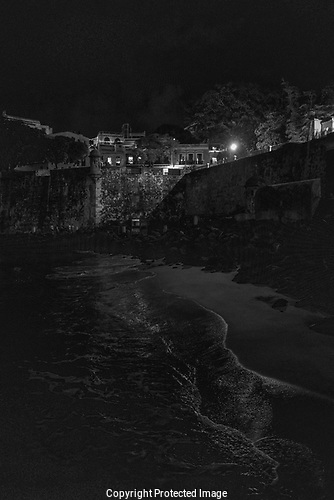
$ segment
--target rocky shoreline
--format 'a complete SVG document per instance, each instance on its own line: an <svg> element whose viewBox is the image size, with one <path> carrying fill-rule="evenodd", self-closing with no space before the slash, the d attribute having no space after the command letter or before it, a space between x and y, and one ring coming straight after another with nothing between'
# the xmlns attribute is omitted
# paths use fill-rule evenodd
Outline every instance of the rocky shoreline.
<svg viewBox="0 0 334 500"><path fill-rule="evenodd" d="M268 286L283 294L288 295L294 299L297 307L320 311L334 316L334 215L318 213L311 222L284 223L276 221L256 220L237 222L232 218L219 220L215 219L202 219L195 226L192 221L166 228L149 228L148 234L117 234L107 228L103 230L69 233L47 234L0 234L0 265L10 263L18 269L22 262L38 263L39 255L47 251L56 261L60 255L77 251L94 251L100 253L125 254L140 258L145 265L161 260L166 265L200 266L205 272L224 272L237 271L234 281ZM330 320L319 326L321 333L332 334L333 324ZM284 307L284 304L271 304L275 307Z"/></svg>
<svg viewBox="0 0 334 500"><path fill-rule="evenodd" d="M195 272L211 281L224 275L217 274L211 277L208 273L222 273L235 272L233 282L266 285L284 295L289 296L297 307L326 312L330 316L313 327L317 332L333 335L334 298L333 269L334 217L320 215L309 223L287 223L268 221L256 221L238 222L232 219L216 220L201 220L195 226L191 220L185 225L165 228L150 228L147 235L115 234L112 230L40 235L21 234L0 236L0 273L10 273L16 282L29 280L29 273L41 266L43 254L47 253L54 264L64 261L64 256L68 255L69 260L78 260L78 252L92 252L130 255L141 259L144 268L160 268L166 272L173 283L173 275L166 265L176 269L172 271L184 275ZM274 398L277 432L278 436L288 437L293 443L300 442L308 445L313 433L320 436L316 443L330 440L330 436L321 434L326 427L323 420L328 403L305 399L302 395L297 398ZM307 455L308 450L291 444L291 453L280 469L281 477L287 482L292 481L294 488L300 490L300 499L314 494L306 490L310 483L309 472L316 468ZM282 442L268 439L255 444L260 451L281 463L280 454L287 454ZM263 294L259 287L259 301L276 310L280 319L289 316L289 311L285 315L286 304ZM300 462L301 481L297 486L292 466L298 458ZM313 427L314 411L318 411L316 421L322 420L322 425L315 431ZM261 356L260 342L256 339L256 355ZM307 425L301 426L299 421L307 419ZM322 485L318 484L317 491L321 495ZM316 352L308 349L311 355L317 358ZM304 429L300 438L294 435ZM279 334L277 342L284 342ZM282 498L279 491L276 498ZM226 302L223 307L230 308ZM178 272L183 268L189 270ZM245 334L242 339L245 344Z"/></svg>

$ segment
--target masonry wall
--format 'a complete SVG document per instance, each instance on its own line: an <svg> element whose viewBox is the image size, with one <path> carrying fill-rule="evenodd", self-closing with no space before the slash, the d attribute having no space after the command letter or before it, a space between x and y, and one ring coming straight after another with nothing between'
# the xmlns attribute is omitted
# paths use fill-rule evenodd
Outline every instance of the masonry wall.
<svg viewBox="0 0 334 500"><path fill-rule="evenodd" d="M255 156L244 158L233 162L221 164L205 169L188 173L175 187L154 213L154 221L161 221L180 220L180 218L194 215L208 217L225 216L249 212L249 190L246 185L254 183L253 195L259 186L285 184L312 179L319 179L323 181L328 173L326 169L326 149L320 142L315 141L311 143L297 144L288 144L278 150ZM314 197L314 191L312 187L304 187L298 188L292 184L291 188L281 188L288 193L297 188L298 193L307 191L310 197ZM307 203L311 207L313 202L310 198ZM283 201L288 196L281 196Z"/></svg>
<svg viewBox="0 0 334 500"><path fill-rule="evenodd" d="M326 166L325 150L321 145L313 144L288 144L279 150L256 156L244 158L230 163L218 165L207 169L191 173L186 176L186 214L211 215L230 214L246 207L246 182L256 175L265 184L270 185L324 177Z"/></svg>
<svg viewBox="0 0 334 500"><path fill-rule="evenodd" d="M60 230L66 229L73 230L87 225L90 209L88 192L89 188L89 183L86 169L77 168L72 170L51 171L49 176L37 176L32 172L13 172L9 174L3 174L0 180L0 232L28 232Z"/></svg>
<svg viewBox="0 0 334 500"><path fill-rule="evenodd" d="M254 205L254 209L253 213L255 218L260 219L283 219L292 221L295 220L303 220L312 218L319 204L321 197L321 180L319 179L305 180L279 184L274 184L270 186L259 187L256 191L253 198Z"/></svg>
<svg viewBox="0 0 334 500"><path fill-rule="evenodd" d="M0 233L40 232L74 231L80 229L85 229L116 222L121 222L135 216L147 216L154 208L168 193L177 182L180 177L145 172L141 174L129 174L107 168L101 168L99 177L90 176L90 169L84 168L50 170L50 176L36 176L34 172L15 172L4 174L0 177Z"/></svg>
<svg viewBox="0 0 334 500"><path fill-rule="evenodd" d="M38 177L32 172L13 172L0 177L0 232L24 232L74 230L94 227L96 223L104 225L114 221L122 221L134 216L148 216L157 205L153 218L161 222L175 220L195 215L210 217L249 213L249 182L256 178L259 183L253 193L262 186L294 183L311 179L325 180L323 185L333 186L334 182L326 180L334 178L332 174L332 159L320 143L315 141L307 144L289 144L276 151L192 172L181 177L165 176L148 171L140 174L117 172L107 168L101 168L99 180L92 177L88 168L52 170L49 176ZM280 197L281 208L285 201L295 197L294 189L302 204L308 196L308 207L312 207L319 197L320 187L308 186L296 187L292 184L278 189L283 193ZM299 210L300 213L311 213L313 209ZM321 192L326 192L326 188L321 186ZM299 212L295 204L293 210Z"/></svg>
<svg viewBox="0 0 334 500"><path fill-rule="evenodd" d="M123 221L132 217L147 217L152 211L163 199L179 180L179 176L157 174L148 169L139 174L128 173L124 171L103 168L102 171L101 188L100 211L100 220L103 225L113 221Z"/></svg>

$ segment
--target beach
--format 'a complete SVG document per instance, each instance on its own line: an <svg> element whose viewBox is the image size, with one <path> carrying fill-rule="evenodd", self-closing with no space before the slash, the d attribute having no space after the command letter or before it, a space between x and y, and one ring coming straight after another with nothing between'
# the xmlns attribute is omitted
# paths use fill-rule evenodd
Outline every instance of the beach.
<svg viewBox="0 0 334 500"><path fill-rule="evenodd" d="M166 259L110 253L110 247L103 251L88 244L66 254L53 247L29 254L22 246L22 256L14 261L3 251L3 258L12 264L2 266L3 305L2 312L5 328L3 335L4 359L2 375L5 382L3 404L6 423L3 429L7 488L1 492L9 499L26 487L32 488L30 498L57 497L55 485L63 481L62 498L76 498L72 488L84 469L89 472L77 494L79 499L91 489L102 495L111 486L139 488L144 477L155 487L162 481L162 487L216 488L222 478L232 500L243 500L252 495L252 487L262 499L331 500L334 486L333 422L334 418L333 373L333 337L310 328L329 317L330 311L316 307L302 308L298 295L286 295L258 282L264 276L255 274L256 284L236 267L233 272L212 269ZM20 452L20 470L26 470L15 488L12 479L18 474L14 454L17 429L21 429L20 438L27 453ZM39 473L30 482L29 463ZM36 467L35 452L38 459L51 467ZM44 478L50 476L54 485L44 484ZM20 309L14 309L19 299Z"/></svg>
<svg viewBox="0 0 334 500"><path fill-rule="evenodd" d="M313 312L295 306L295 300L285 296L268 287L249 284L240 284L232 281L237 272L225 273L204 272L198 267L183 268L182 266L155 266L154 271L162 288L167 292L191 299L222 316L228 325L227 345L236 355L243 366L262 375L276 379L334 399L334 337L320 334L312 330L307 326L327 317L323 312ZM284 312L274 308L263 299L267 297L284 298L289 304Z"/></svg>
<svg viewBox="0 0 334 500"><path fill-rule="evenodd" d="M334 416L334 340L332 336L320 334L310 329L308 326L324 318L326 314L298 308L292 298L283 295L268 287L249 284L240 284L233 281L236 273L206 272L198 267L166 266L159 265L153 269L159 285L166 292L190 299L222 316L227 324L226 347L232 350L240 362L246 369L259 375L272 393L271 402L272 417L269 438L286 440L306 446L319 458L325 471L328 499L334 490L334 455L333 451L334 435L332 423ZM273 308L270 304L280 299L286 300L287 306L281 310ZM280 460L279 456L264 447L271 457ZM277 470L282 477L285 473L284 466Z"/></svg>

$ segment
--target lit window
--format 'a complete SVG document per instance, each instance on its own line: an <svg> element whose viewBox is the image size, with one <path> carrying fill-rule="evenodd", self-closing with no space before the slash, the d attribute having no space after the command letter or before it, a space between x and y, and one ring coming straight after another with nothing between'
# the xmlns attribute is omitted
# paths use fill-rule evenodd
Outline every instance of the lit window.
<svg viewBox="0 0 334 500"><path fill-rule="evenodd" d="M128 156L128 162L129 164L133 164L133 156Z"/></svg>
<svg viewBox="0 0 334 500"><path fill-rule="evenodd" d="M197 153L197 164L202 164L203 162L203 154L201 153Z"/></svg>
<svg viewBox="0 0 334 500"><path fill-rule="evenodd" d="M116 165L120 165L121 163L121 157L117 156L116 159Z"/></svg>
<svg viewBox="0 0 334 500"><path fill-rule="evenodd" d="M108 164L112 165L112 157L108 157L107 160Z"/></svg>

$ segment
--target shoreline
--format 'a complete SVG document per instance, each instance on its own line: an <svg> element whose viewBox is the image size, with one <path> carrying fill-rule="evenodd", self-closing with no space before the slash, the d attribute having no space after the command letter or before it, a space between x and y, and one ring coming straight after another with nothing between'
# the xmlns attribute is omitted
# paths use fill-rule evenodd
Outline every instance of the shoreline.
<svg viewBox="0 0 334 500"><path fill-rule="evenodd" d="M260 449L279 462L279 477L289 476L291 464L287 465L285 455L276 454L279 448L278 442L300 447L301 456L296 455L293 463L300 464L302 471L307 469L307 448L317 464L317 459L323 468L326 492L324 497L329 500L334 489L333 421L334 415L334 372L333 368L334 348L334 338L311 330L308 326L309 322L325 316L321 313L316 313L294 306L295 301L266 286L236 283L232 281L236 273L203 272L199 267L164 266L152 264L150 267L154 273L158 286L166 292L191 300L208 310L220 316L227 324L225 346L236 356L239 363L246 371L250 371L261 378L266 388L271 415L271 422L264 437L254 441L254 446ZM285 297L289 304L284 312L274 309L266 302L256 298L266 296ZM295 484L296 479L291 471L290 479ZM244 402L240 399L242 412ZM249 393L251 400L253 395Z"/></svg>
<svg viewBox="0 0 334 500"><path fill-rule="evenodd" d="M116 259L120 258L121 265L135 267L154 280L154 288L158 287L165 292L186 298L218 316L229 324L228 336L225 340L226 347L236 354L240 363L244 369L240 373L251 370L267 378L268 375L252 368L241 359L242 351L247 357L251 352L250 343L255 341L253 348L253 355L258 353L259 345L264 342L267 332L263 326L253 331L264 310L278 318L286 318L288 325L292 321L289 315L295 308L296 315L303 325L308 317L314 318L315 314L293 306L294 301L290 298L287 310L282 313L272 308L269 303L255 298L267 294L284 297L267 287L240 284L232 281L236 273L203 272L201 268L176 265L166 266L159 260L144 263L139 259L118 253ZM319 455L326 471L325 476L329 485L328 491L333 491L332 473L334 469L331 441L334 406L332 402L315 394L305 392L298 388L290 390L285 384L290 382L276 383L268 379L268 386L258 396L268 397L272 408L273 421L268 424L267 435L260 439L254 438L254 448L280 464L279 475L283 485L290 480L294 491L312 483L313 457L309 458L305 446ZM238 370L234 379L236 394L244 395L253 405L247 406L243 397L234 401L237 416L239 421L239 411L248 418L248 411L252 416L252 408L257 409L256 393L251 390L242 393L242 380L237 376ZM81 260L85 253L94 255L94 250L83 250L75 250L75 256ZM239 338L240 344L239 352L230 343L231 338L234 342ZM11 271L16 273L18 278L26 271L18 268ZM204 421L211 425L204 412ZM72 484L70 479L66 487L71 488ZM280 456L281 444L284 454ZM319 335L309 330L314 337ZM303 480L303 471L308 471ZM261 423L264 416L260 411ZM243 346L247 338L249 344ZM198 329L199 337L203 330ZM273 337L276 332L269 332ZM254 315L249 312L255 310ZM110 255L106 254L107 260ZM232 322L234 330L231 329Z"/></svg>
<svg viewBox="0 0 334 500"><path fill-rule="evenodd" d="M212 273L204 272L198 267L165 266L153 265L148 268L153 271L159 285L164 291L193 300L202 306L220 315L228 325L226 345L233 352L244 367L261 375L334 400L334 372L333 368L334 352L334 338L311 330L308 325L327 317L324 313L314 312L294 306L295 300L283 295L268 287L249 284L240 284L232 281L237 272L223 273ZM269 298L287 300L287 306L284 312L273 308L265 299Z"/></svg>

